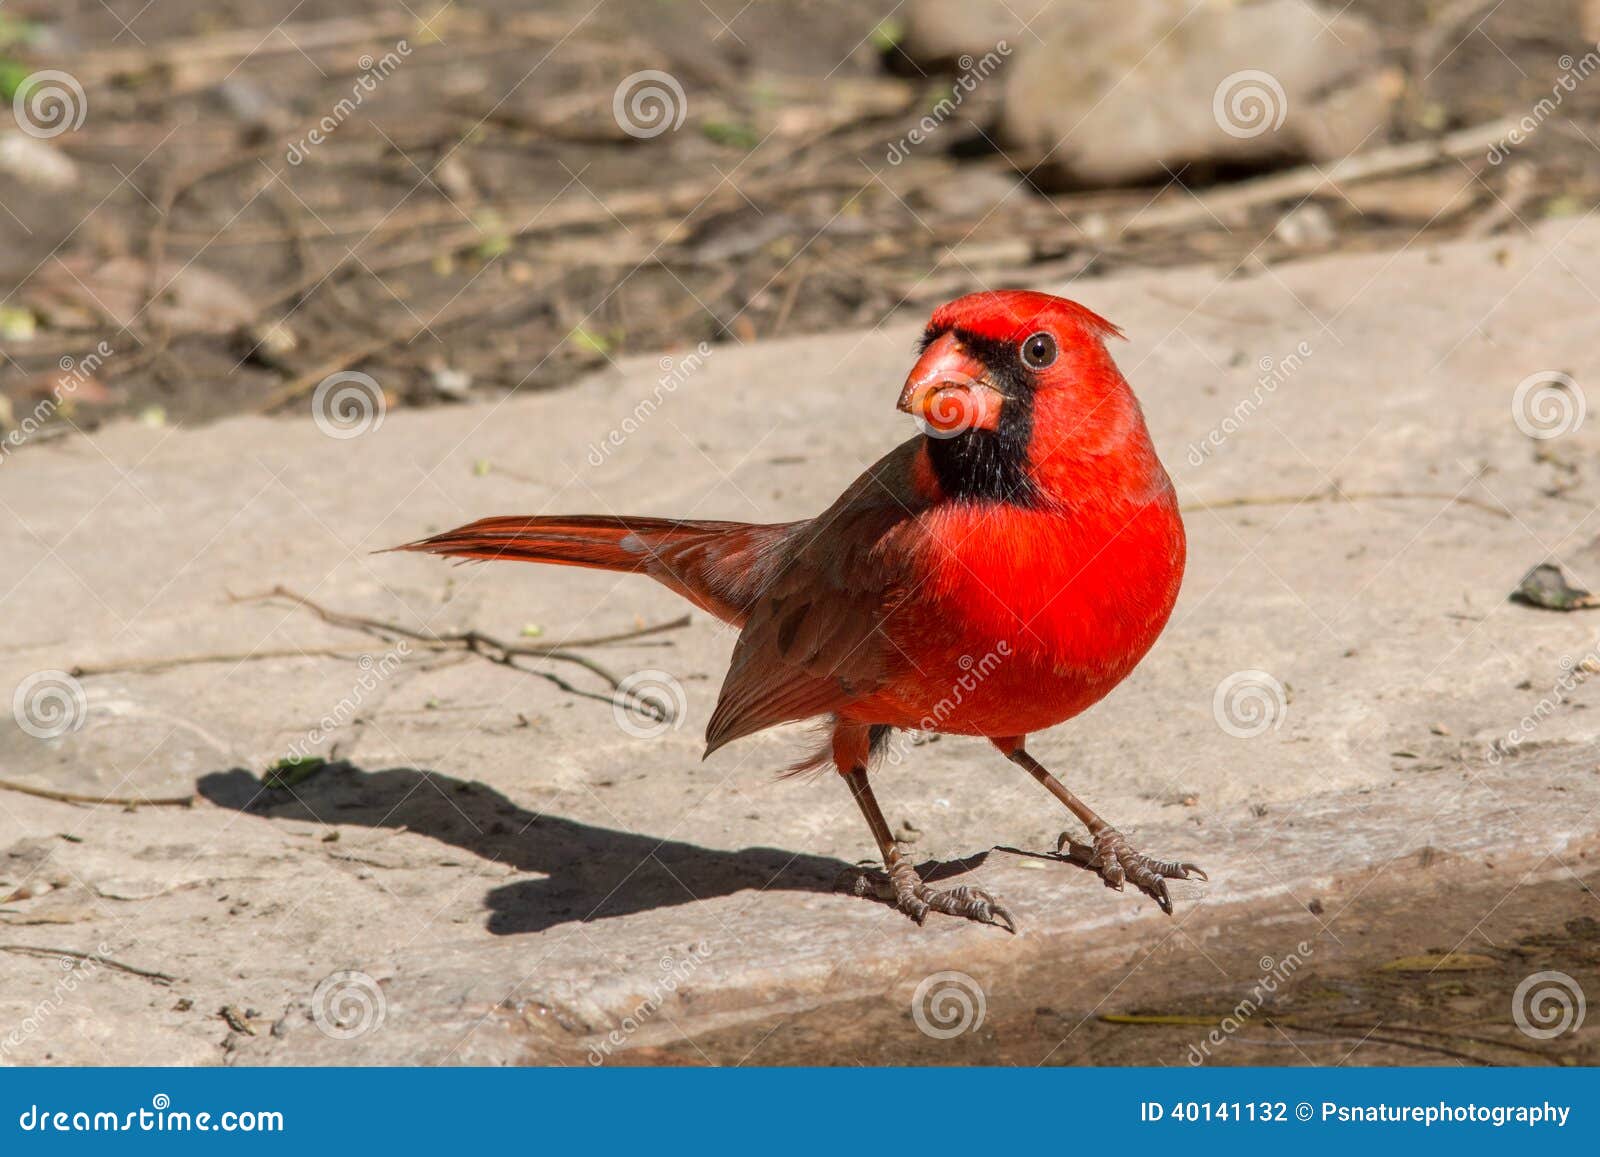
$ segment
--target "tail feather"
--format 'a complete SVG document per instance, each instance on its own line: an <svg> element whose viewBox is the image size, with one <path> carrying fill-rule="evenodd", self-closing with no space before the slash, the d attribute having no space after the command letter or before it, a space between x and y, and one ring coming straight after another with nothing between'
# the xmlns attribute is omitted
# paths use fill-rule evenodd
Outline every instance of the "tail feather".
<svg viewBox="0 0 1600 1157"><path fill-rule="evenodd" d="M700 523L651 518L592 516L523 517L498 515L395 548L461 558L501 559L581 566L627 572L646 571L662 549L675 541L741 526L733 523Z"/></svg>
<svg viewBox="0 0 1600 1157"><path fill-rule="evenodd" d="M724 620L739 624L747 614L770 547L787 532L791 525L763 525L732 522L623 516L500 516L488 518L392 549L468 559L507 559L649 575Z"/></svg>

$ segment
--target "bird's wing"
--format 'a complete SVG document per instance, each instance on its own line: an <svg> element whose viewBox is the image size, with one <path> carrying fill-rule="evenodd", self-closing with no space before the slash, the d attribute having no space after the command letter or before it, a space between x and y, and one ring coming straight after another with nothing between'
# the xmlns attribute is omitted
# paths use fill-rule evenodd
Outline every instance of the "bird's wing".
<svg viewBox="0 0 1600 1157"><path fill-rule="evenodd" d="M919 504L902 482L898 451L869 471L831 510L792 531L785 560L759 594L744 625L707 732L707 754L730 741L777 724L829 713L882 687L897 654L881 626L914 585L898 531L904 530Z"/></svg>

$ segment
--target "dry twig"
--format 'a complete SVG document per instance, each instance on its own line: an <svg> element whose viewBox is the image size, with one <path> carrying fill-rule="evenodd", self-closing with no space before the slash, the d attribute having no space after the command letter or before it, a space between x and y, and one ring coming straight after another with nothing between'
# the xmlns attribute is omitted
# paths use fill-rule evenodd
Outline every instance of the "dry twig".
<svg viewBox="0 0 1600 1157"><path fill-rule="evenodd" d="M411 639L432 651L464 651L513 668L520 657L539 657L568 662L581 666L603 679L615 693L622 691L622 682L615 674L597 662L570 649L638 639L687 626L691 620L688 613L672 620L618 633L571 640L559 645L546 643L510 643L476 630L440 634L417 630L366 616L330 609L279 584L265 593L247 596L232 596L235 602L256 601L274 598L286 599L315 614L329 624L375 635ZM644 710L659 711L655 704L645 703Z"/></svg>
<svg viewBox="0 0 1600 1157"><path fill-rule="evenodd" d="M1442 160L1482 153L1506 136L1517 123L1517 118L1506 117L1451 133L1439 138L1412 142L1354 154L1330 166L1308 165L1200 194L1191 193L1178 200L1146 207L1111 226L1112 235L1122 237L1237 218L1247 211L1264 205L1307 198L1324 189L1427 167Z"/></svg>
<svg viewBox="0 0 1600 1157"><path fill-rule="evenodd" d="M46 958L66 958L99 964L128 974L152 980L164 985L175 983L177 978L166 973L141 968L123 963L102 955L74 950L22 944L0 944L0 951Z"/></svg>
<svg viewBox="0 0 1600 1157"><path fill-rule="evenodd" d="M54 801L77 804L119 806L133 808L144 806L171 806L192 807L194 796L170 797L98 797L43 788L8 780L0 780L0 790L9 791Z"/></svg>

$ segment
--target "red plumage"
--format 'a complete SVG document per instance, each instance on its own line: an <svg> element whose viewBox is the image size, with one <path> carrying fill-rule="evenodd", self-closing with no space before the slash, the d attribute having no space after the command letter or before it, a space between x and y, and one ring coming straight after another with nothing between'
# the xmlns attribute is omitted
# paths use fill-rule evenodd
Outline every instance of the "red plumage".
<svg viewBox="0 0 1600 1157"><path fill-rule="evenodd" d="M1199 874L1198 868L1144 858L1025 752L1025 736L1074 716L1107 694L1150 649L1170 615L1184 570L1185 538L1173 487L1152 446L1139 405L1104 345L1117 327L1076 303L1029 291L997 291L963 297L936 310L899 404L919 416L925 432L890 451L814 520L767 525L625 517L490 518L400 548L460 557L517 559L646 574L742 630L707 733L707 754L735 739L782 722L830 716L830 755L857 798L885 857L899 906L919 920L931 909L1010 925L1010 914L988 894L962 887L939 892L924 885L889 835L865 778L874 747L894 728L986 736L1087 823L1093 843L1070 846L1114 888L1129 878L1171 911L1165 879Z"/></svg>

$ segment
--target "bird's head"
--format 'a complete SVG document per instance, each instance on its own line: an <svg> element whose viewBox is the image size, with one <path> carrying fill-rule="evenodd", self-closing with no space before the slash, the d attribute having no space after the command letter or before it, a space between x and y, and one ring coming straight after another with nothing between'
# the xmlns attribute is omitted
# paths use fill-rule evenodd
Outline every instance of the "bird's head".
<svg viewBox="0 0 1600 1157"><path fill-rule="evenodd" d="M1107 320L1071 301L1036 291L1004 290L971 294L937 308L922 337L919 358L906 380L897 408L914 415L927 438L929 457L947 493L1025 501L1037 492L1040 470L1053 457L1109 453L1129 434L1145 437L1137 404L1106 350L1105 339L1122 333Z"/></svg>

